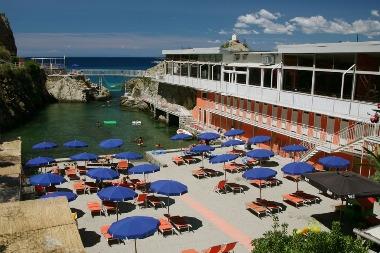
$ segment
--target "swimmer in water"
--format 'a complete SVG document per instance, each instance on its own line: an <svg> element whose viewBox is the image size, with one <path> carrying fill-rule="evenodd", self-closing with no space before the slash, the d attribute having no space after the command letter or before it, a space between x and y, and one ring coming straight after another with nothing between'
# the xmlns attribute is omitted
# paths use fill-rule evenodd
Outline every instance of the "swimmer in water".
<svg viewBox="0 0 380 253"><path fill-rule="evenodd" d="M99 129L100 126L100 123L101 122L97 121L96 124L96 125Z"/></svg>
<svg viewBox="0 0 380 253"><path fill-rule="evenodd" d="M143 138L141 136L137 139L136 143L137 141L137 145L142 146L144 143Z"/></svg>

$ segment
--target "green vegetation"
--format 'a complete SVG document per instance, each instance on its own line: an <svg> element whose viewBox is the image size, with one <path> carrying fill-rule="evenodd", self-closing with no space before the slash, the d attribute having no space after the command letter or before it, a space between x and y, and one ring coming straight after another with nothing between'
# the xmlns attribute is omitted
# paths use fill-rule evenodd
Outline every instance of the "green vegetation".
<svg viewBox="0 0 380 253"><path fill-rule="evenodd" d="M291 234L288 234L288 225L284 223L280 225L276 216L274 218L273 230L267 232L260 238L252 240L252 245L254 246L253 253L277 253L281 252L286 253L301 253L305 252L312 253L338 253L336 252L345 253L363 253L368 252L369 246L361 239L356 239L350 236L343 235L341 231L339 222L333 222L332 229L330 232L314 230L315 229L308 229L300 231L295 231Z"/></svg>
<svg viewBox="0 0 380 253"><path fill-rule="evenodd" d="M373 180L380 183L380 147L377 147L376 151L374 152L373 152L368 149L364 147L365 152L366 150L367 156L372 163L373 161L374 166L376 170L375 174L372 176ZM363 165L365 165L364 163Z"/></svg>
<svg viewBox="0 0 380 253"><path fill-rule="evenodd" d="M10 62L12 59L12 57L9 51L4 47L0 45L0 64L3 61Z"/></svg>

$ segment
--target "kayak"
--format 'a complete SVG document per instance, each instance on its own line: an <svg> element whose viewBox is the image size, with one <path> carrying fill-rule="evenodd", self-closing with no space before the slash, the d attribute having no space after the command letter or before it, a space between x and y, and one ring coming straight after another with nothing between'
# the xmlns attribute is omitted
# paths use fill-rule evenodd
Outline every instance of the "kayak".
<svg viewBox="0 0 380 253"><path fill-rule="evenodd" d="M182 134L193 135L188 131L183 129L179 129L175 132L177 132L177 134Z"/></svg>
<svg viewBox="0 0 380 253"><path fill-rule="evenodd" d="M102 122L106 125L116 125L117 123L117 121L113 120L107 120Z"/></svg>

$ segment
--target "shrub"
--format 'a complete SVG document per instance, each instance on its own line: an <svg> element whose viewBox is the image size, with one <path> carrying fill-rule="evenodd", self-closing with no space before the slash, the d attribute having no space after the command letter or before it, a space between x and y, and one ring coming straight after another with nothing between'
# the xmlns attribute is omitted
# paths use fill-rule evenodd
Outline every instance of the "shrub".
<svg viewBox="0 0 380 253"><path fill-rule="evenodd" d="M369 246L366 242L361 239L356 239L350 236L344 235L341 231L339 222L334 222L331 231L314 232L310 230L303 233L298 233L295 231L289 235L287 230L288 226L286 223L280 225L277 217L274 217L274 223L271 231L266 232L261 238L255 239L251 242L254 247L252 253L276 253L280 252L289 253L300 253L304 252L313 253L363 253L368 252Z"/></svg>
<svg viewBox="0 0 380 253"><path fill-rule="evenodd" d="M9 51L4 47L0 45L0 60L6 61L9 62L12 60L12 57Z"/></svg>

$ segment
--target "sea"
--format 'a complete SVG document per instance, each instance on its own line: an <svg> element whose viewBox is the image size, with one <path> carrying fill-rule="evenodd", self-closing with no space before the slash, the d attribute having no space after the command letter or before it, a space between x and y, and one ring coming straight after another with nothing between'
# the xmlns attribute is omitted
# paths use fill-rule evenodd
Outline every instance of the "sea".
<svg viewBox="0 0 380 253"><path fill-rule="evenodd" d="M79 152L90 152L98 154L105 154L131 151L143 153L148 150L154 150L159 143L165 148L175 148L179 145L168 138L175 133L177 128L154 120L150 113L125 110L119 106L120 97L124 92L122 87L127 77L105 77L89 77L92 82L97 83L101 81L103 85L111 90L112 98L109 102L96 101L85 103L57 103L51 104L41 110L29 121L14 129L0 134L0 139L9 139L21 137L22 143L22 158L24 162L37 156L50 156L56 158L68 157ZM68 57L65 64L69 68L124 69L144 70L153 66L161 59L149 57L140 58L136 57ZM104 150L97 145L102 141L110 138L119 138L124 140L124 145L118 149ZM88 148L72 149L63 147L63 143L74 139L83 140L89 144ZM52 141L58 144L57 148L46 150L32 150L33 145L43 141ZM144 146L138 146L135 141L140 136L144 141ZM116 125L105 125L102 121L117 121ZM132 121L142 121L141 126L133 126ZM99 127L98 121L102 123Z"/></svg>

